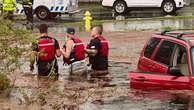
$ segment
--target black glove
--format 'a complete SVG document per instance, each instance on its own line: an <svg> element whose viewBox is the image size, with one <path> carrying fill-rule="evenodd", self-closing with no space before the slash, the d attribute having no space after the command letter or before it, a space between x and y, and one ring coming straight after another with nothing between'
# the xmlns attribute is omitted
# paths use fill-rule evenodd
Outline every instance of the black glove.
<svg viewBox="0 0 194 110"><path fill-rule="evenodd" d="M32 63L30 66L30 71L33 71L34 69L34 65Z"/></svg>

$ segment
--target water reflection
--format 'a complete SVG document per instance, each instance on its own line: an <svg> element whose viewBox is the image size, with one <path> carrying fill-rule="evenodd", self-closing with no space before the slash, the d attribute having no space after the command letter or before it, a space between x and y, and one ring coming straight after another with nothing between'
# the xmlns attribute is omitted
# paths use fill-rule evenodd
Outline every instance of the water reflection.
<svg viewBox="0 0 194 110"><path fill-rule="evenodd" d="M123 96L111 99L105 100L104 100L103 104L94 105L99 109L102 110L118 110L122 108L122 110L193 110L194 104L193 106L194 97L193 95L189 95L185 93L184 94L176 93L170 93L166 91L151 91L147 92L143 91L135 91L135 89L132 93L132 90L129 94L129 97L125 96ZM178 91L174 91L172 92L176 92ZM187 92L191 92L193 91L189 91Z"/></svg>
<svg viewBox="0 0 194 110"><path fill-rule="evenodd" d="M130 21L116 22L112 22L102 23L101 25L103 26L104 32L115 32L120 31L137 30L162 30L168 27L174 29L193 29L194 23L194 19L190 18L192 19L174 19L158 20L154 20L134 21ZM64 33L67 27L69 27L68 25L66 26L62 26L55 24L57 25L50 25L49 28L49 32L52 33ZM83 32L85 30L83 25L76 25L70 27L74 27L77 32ZM123 16L118 16L117 20L118 19L121 20L126 18ZM19 28L23 28L22 26Z"/></svg>
<svg viewBox="0 0 194 110"><path fill-rule="evenodd" d="M80 105L80 110L120 110L122 107L122 110L192 110L194 106L194 96L193 91L175 90L167 91L169 90L147 91L135 90L129 88L129 82L127 78L128 72L133 69L130 63L109 61L109 71L115 77L109 82L109 85L115 85L115 87L120 89L119 95L115 93L115 96L98 98L94 98L88 99L88 102ZM61 102L65 99L60 99L64 93L79 93L78 96L86 90L102 87L105 88L108 86L103 87L95 84L97 83L86 82L89 80L87 78L80 80L74 77L69 80L69 74L65 72L64 68L59 71L65 74L60 74L61 80L55 82L48 80L48 78L35 79L33 75L26 75L19 78L16 82L21 82L16 85L20 87L13 89L11 94L10 103L14 103L17 102L17 104L23 103L24 104L29 103L33 100L36 100L38 95L42 92L44 93L48 93L50 97L48 97L47 101L52 100ZM70 102L74 100L74 94L70 95L66 94L69 98ZM53 94L57 94L61 97L56 98L57 96ZM59 60L59 66L63 62ZM22 83L29 83L32 85L26 84ZM21 71L25 72L26 69ZM27 63L22 63L25 65Z"/></svg>

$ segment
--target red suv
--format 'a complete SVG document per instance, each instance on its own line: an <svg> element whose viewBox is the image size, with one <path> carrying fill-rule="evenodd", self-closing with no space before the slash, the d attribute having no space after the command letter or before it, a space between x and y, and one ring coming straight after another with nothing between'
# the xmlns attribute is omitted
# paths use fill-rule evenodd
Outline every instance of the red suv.
<svg viewBox="0 0 194 110"><path fill-rule="evenodd" d="M130 81L130 85L132 88L159 89L193 89L194 91L194 37L194 33L178 33L174 32L164 31L164 32L157 34L153 34L146 44L141 53L138 64L138 72L131 72L129 75Z"/></svg>

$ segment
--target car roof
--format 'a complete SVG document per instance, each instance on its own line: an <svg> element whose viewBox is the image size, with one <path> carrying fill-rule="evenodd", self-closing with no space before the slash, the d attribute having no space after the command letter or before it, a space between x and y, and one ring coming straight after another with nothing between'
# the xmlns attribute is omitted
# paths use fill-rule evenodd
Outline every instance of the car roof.
<svg viewBox="0 0 194 110"><path fill-rule="evenodd" d="M163 31L160 33L156 33L152 36L154 37L158 37L158 38L171 40L174 41L172 40L177 41L183 41L187 43L191 46L194 46L194 32L177 32L167 31Z"/></svg>

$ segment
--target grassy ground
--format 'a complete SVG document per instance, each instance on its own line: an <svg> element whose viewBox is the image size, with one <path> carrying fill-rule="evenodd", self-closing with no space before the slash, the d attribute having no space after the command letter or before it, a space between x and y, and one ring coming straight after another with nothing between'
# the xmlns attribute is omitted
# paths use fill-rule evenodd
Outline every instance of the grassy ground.
<svg viewBox="0 0 194 110"><path fill-rule="evenodd" d="M104 7L100 4L102 3L79 3L79 8L83 8L81 9L86 8L91 8L89 9L93 8L91 9L97 9L102 8Z"/></svg>

